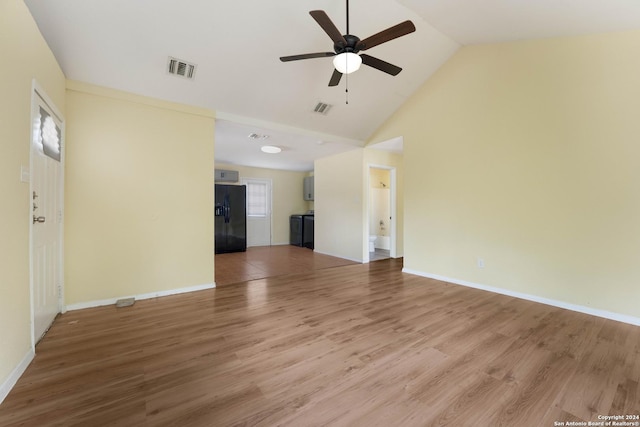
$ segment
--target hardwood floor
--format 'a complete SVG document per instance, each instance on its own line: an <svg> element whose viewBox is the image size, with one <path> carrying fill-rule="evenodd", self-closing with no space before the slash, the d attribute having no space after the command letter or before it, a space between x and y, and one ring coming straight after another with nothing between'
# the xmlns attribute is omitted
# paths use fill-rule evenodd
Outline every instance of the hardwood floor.
<svg viewBox="0 0 640 427"><path fill-rule="evenodd" d="M340 258L319 254L307 248L289 245L276 245L278 246L249 247L246 252L238 252L215 255L215 280L217 286L299 272L303 272L339 266L356 264L355 262Z"/></svg>
<svg viewBox="0 0 640 427"><path fill-rule="evenodd" d="M0 408L0 426L45 426L49 425L198 426L553 426L566 421L598 421L598 415L640 415L640 328L565 310L401 273L401 260L390 259L363 265L352 265L293 273L223 286L216 289L142 301L129 308L101 307L62 314L38 347L35 359Z"/></svg>

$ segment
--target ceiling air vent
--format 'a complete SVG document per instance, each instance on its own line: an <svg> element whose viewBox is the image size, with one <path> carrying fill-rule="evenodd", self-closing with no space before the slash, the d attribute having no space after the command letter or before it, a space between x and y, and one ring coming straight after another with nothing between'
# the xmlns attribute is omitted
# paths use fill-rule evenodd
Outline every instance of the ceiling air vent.
<svg viewBox="0 0 640 427"><path fill-rule="evenodd" d="M193 80L196 68L196 65L171 57L169 57L168 64L168 72L171 74Z"/></svg>
<svg viewBox="0 0 640 427"><path fill-rule="evenodd" d="M322 102L318 102L314 108L314 112L317 113L324 115L327 115L330 110L333 106Z"/></svg>

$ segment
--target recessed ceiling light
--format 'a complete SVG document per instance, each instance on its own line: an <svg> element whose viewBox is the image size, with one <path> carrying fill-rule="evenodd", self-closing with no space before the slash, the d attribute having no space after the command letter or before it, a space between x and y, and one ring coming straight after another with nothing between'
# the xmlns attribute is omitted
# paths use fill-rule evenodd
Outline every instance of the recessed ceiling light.
<svg viewBox="0 0 640 427"><path fill-rule="evenodd" d="M268 145L266 145L261 147L261 151L265 153L272 154L276 154L281 152L282 150L280 147Z"/></svg>

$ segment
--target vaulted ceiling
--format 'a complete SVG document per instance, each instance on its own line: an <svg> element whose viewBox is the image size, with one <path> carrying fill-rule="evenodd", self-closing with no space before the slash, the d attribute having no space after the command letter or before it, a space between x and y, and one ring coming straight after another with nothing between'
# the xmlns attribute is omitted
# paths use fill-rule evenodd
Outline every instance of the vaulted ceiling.
<svg viewBox="0 0 640 427"><path fill-rule="evenodd" d="M310 10L324 10L341 31L345 31L346 12L344 0L221 1L217 0L25 0L67 78L152 97L216 110L219 120L216 141L216 161L286 169L309 170L312 159L360 146L420 86L462 45L627 30L640 28L640 3L636 0L549 0L523 1L495 0L404 0L350 0L350 33L364 38L407 19L415 24L416 32L370 49L366 53L404 68L395 78L365 65L335 87L327 87L333 68L330 57L283 63L280 56L333 50L333 42L309 14ZM193 81L174 76L166 71L169 56L198 65ZM263 155L255 141L247 141L248 133L268 134L270 144L283 146L289 158ZM332 105L328 115L314 113L318 101Z"/></svg>

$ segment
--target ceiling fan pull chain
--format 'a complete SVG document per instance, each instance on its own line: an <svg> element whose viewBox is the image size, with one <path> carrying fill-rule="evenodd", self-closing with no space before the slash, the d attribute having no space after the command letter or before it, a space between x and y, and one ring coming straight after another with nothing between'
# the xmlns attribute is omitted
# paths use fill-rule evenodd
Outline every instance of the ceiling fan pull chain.
<svg viewBox="0 0 640 427"><path fill-rule="evenodd" d="M347 106L349 104L348 99L348 74L346 74L345 81L345 94L346 102Z"/></svg>

